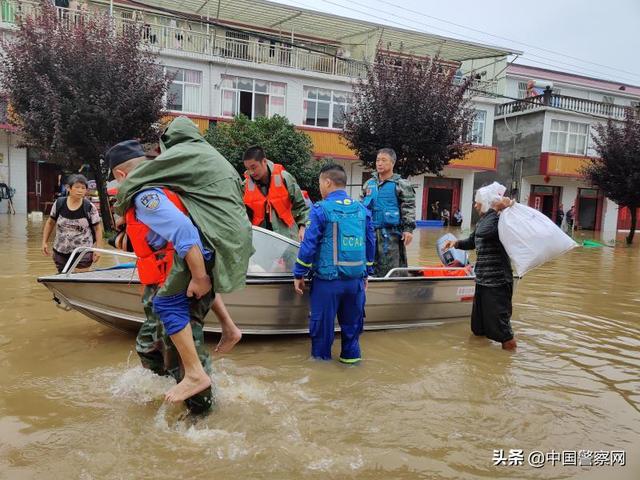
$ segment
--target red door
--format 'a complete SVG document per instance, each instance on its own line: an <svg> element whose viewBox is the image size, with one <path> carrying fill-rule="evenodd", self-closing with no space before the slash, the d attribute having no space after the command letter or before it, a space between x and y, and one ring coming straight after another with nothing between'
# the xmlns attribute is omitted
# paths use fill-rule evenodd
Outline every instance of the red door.
<svg viewBox="0 0 640 480"><path fill-rule="evenodd" d="M461 179L454 179L431 177L424 177L424 183L422 205L422 220L427 220L432 219L430 215L432 210L431 205L437 202L441 212L445 207L449 211L451 217L455 210L460 208L460 201Z"/></svg>
<svg viewBox="0 0 640 480"><path fill-rule="evenodd" d="M27 206L28 212L35 211L42 211L47 215L53 203L57 181L58 173L60 169L56 164L46 162L40 159L36 151L28 148L27 159Z"/></svg>
<svg viewBox="0 0 640 480"><path fill-rule="evenodd" d="M543 213L555 222L558 209L561 189L561 187L542 185L532 185L529 200L529 206Z"/></svg>
<svg viewBox="0 0 640 480"><path fill-rule="evenodd" d="M627 207L620 207L618 213L618 219L617 230L629 230L631 225L631 210ZM640 219L640 209L638 207L636 217Z"/></svg>

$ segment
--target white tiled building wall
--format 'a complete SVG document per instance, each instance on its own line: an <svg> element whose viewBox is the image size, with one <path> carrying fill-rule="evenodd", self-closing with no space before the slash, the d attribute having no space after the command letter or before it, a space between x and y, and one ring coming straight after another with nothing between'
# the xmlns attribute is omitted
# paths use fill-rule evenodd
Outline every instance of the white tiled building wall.
<svg viewBox="0 0 640 480"><path fill-rule="evenodd" d="M0 131L0 152L2 155L2 162L0 162L0 182L5 183L16 190L13 200L14 207L17 214L27 214L27 174L26 149L16 147L17 135L4 131ZM5 214L8 210L8 204L6 200L0 201L0 214Z"/></svg>

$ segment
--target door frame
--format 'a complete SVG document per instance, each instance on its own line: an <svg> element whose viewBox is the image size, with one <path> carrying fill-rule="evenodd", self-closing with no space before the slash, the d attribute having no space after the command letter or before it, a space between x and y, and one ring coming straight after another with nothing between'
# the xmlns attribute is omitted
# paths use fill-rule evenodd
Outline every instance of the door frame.
<svg viewBox="0 0 640 480"><path fill-rule="evenodd" d="M562 187L561 186L532 184L530 187L529 202L530 207L542 212L542 207L543 197L547 197L552 196L553 198L552 215L551 220L556 223L557 212L560 202L561 191ZM535 192L535 187L544 187L552 189L551 193L539 193Z"/></svg>
<svg viewBox="0 0 640 480"><path fill-rule="evenodd" d="M578 228L582 228L581 227L578 222L579 218L580 204L582 198L592 199L596 199L596 216L595 220L594 231L600 231L602 226L602 214L604 202L604 196L602 190L596 188L582 187L578 187L577 192L577 196L575 204L575 217L574 222L576 222ZM594 195L589 195L581 196L581 190L596 190L597 193Z"/></svg>
<svg viewBox="0 0 640 480"><path fill-rule="evenodd" d="M452 196L450 212L451 217L456 208L460 210L460 203L462 184L462 179L456 178L430 177L425 175L423 183L422 208L422 220L426 220L429 213L429 204L428 200L430 188L443 189L447 189L452 191Z"/></svg>

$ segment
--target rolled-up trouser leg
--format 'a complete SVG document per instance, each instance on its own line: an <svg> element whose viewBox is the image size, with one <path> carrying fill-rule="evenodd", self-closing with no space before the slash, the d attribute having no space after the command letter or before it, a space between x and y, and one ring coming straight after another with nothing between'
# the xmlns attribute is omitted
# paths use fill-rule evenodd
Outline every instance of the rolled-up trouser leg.
<svg viewBox="0 0 640 480"><path fill-rule="evenodd" d="M350 280L339 280L344 286L343 294L338 299L338 307L337 316L341 331L341 348L340 361L344 363L355 363L361 360L361 354L359 342L359 338L363 329L364 315L364 308L366 299L363 279L352 279Z"/></svg>
<svg viewBox="0 0 640 480"><path fill-rule="evenodd" d="M334 328L338 305L337 300L338 293L335 287L336 281L324 280L315 278L312 283L310 294L310 304L311 310L309 320L309 330L312 344L311 353L315 359L331 360L331 349L334 338Z"/></svg>
<svg viewBox="0 0 640 480"><path fill-rule="evenodd" d="M188 298L188 315L192 330L195 347L201 363L208 375L212 373L210 356L204 340L204 319L213 303L213 290L199 299ZM158 291L158 295L170 296L186 291L191 278L189 270L184 261L175 254L172 268L164 284ZM178 381L182 380L184 373L178 352L162 322L158 322L162 333L158 336L162 341L163 358L166 371ZM213 400L212 390L209 388L193 396L185 401L188 408L194 413L202 413L211 407ZM206 262L207 271L211 273L213 266L213 260Z"/></svg>

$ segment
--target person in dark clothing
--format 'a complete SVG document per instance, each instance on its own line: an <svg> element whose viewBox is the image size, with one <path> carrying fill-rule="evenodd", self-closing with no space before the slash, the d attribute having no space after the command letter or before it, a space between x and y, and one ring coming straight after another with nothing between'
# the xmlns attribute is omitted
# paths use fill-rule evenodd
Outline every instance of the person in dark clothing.
<svg viewBox="0 0 640 480"><path fill-rule="evenodd" d="M564 217L564 215L563 204L559 204L558 208L556 212L556 225L561 228Z"/></svg>
<svg viewBox="0 0 640 480"><path fill-rule="evenodd" d="M573 204L570 209L566 212L567 231L571 234L573 230L575 215L575 207Z"/></svg>
<svg viewBox="0 0 640 480"><path fill-rule="evenodd" d="M471 321L471 330L475 336L485 336L490 339L501 343L504 350L512 350L516 348L516 343L510 321L512 310L513 276L510 260L498 236L498 227L499 211L511 205L512 201L505 197L487 210L483 205L476 201L474 208L482 215L475 229L467 239L445 242L444 249L455 248L465 250L476 249L477 259L475 267L476 285Z"/></svg>

